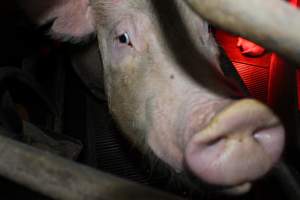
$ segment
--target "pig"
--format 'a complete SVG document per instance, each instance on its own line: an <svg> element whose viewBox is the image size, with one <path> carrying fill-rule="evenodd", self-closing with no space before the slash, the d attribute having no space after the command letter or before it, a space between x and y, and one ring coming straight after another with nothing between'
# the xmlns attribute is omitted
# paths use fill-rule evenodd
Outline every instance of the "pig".
<svg viewBox="0 0 300 200"><path fill-rule="evenodd" d="M220 69L218 46L208 28L208 23L199 17L181 0L55 0L48 1L28 0L19 0L20 5L31 19L40 25L51 22L49 33L53 38L65 41L76 42L86 41L91 36L96 35L101 58L106 96L111 114L127 138L145 154L153 154L173 171L179 174L185 174L188 179L194 180L194 188L200 187L199 182L215 186L220 186L242 193L248 191L254 181L266 175L278 161L282 153L285 141L285 131L279 119L269 108L259 101L249 98L240 98L239 88L231 81L225 79Z"/></svg>

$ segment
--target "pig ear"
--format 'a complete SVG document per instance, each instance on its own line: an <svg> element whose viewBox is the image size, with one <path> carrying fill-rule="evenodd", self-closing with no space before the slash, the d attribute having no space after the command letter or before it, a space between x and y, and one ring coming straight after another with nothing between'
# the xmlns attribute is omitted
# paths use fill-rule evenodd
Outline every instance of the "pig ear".
<svg viewBox="0 0 300 200"><path fill-rule="evenodd" d="M32 19L32 21L39 25L43 25L51 22L52 24L50 29L50 33L54 38L66 41L79 41L86 37L94 34L94 19L92 14L92 10L89 3L89 0L19 0L21 8L24 9L25 13Z"/></svg>

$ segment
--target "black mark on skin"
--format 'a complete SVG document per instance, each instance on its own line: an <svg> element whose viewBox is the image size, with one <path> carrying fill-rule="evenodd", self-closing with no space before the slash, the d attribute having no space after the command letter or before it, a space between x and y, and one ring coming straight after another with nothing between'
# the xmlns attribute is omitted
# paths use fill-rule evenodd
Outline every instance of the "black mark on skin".
<svg viewBox="0 0 300 200"><path fill-rule="evenodd" d="M172 73L170 76L170 79L174 79L175 77Z"/></svg>

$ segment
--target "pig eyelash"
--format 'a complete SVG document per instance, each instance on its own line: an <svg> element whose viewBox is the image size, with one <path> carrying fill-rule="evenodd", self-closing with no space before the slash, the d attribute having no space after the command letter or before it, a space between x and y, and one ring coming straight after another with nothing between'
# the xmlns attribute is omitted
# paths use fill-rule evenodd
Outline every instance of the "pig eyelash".
<svg viewBox="0 0 300 200"><path fill-rule="evenodd" d="M122 44L125 44L132 47L132 44L128 33L126 32L118 36L117 37L118 42Z"/></svg>

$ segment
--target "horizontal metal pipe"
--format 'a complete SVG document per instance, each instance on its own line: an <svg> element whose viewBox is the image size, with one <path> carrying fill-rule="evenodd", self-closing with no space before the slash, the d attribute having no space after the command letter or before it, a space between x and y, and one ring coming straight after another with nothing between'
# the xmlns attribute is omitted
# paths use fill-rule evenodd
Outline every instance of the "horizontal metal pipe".
<svg viewBox="0 0 300 200"><path fill-rule="evenodd" d="M0 136L0 175L36 191L47 196L55 199L74 200L81 200L85 199L92 200L113 200L117 199L122 200L180 200L181 198L177 197L149 188L133 183L76 163L42 151L21 143L15 141L2 136Z"/></svg>
<svg viewBox="0 0 300 200"><path fill-rule="evenodd" d="M250 0L252 1L244 0L183 0L197 13L203 18L220 28L241 36L257 43L269 49L278 53L286 58L299 64L300 64L300 12L283 0Z"/></svg>

